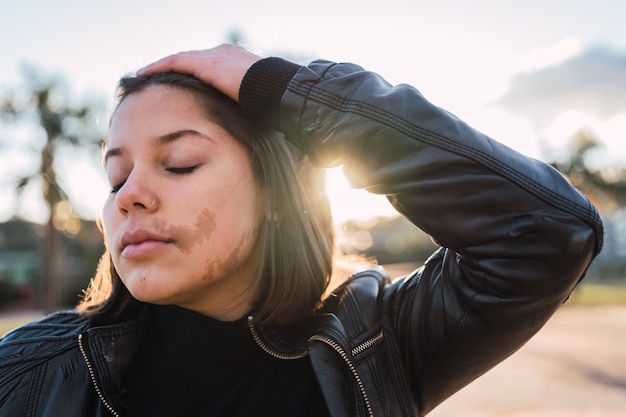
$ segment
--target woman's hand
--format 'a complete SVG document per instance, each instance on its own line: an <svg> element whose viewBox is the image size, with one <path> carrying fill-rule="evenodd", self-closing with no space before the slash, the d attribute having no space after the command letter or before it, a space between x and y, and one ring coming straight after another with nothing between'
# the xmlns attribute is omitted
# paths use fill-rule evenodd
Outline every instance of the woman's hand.
<svg viewBox="0 0 626 417"><path fill-rule="evenodd" d="M262 58L239 47L228 44L224 44L214 48L200 51L194 51L182 52L165 57L146 66L138 71L138 75L147 75L159 72L176 72L189 74L215 87L237 102L239 98L239 89L244 76L250 67Z"/></svg>

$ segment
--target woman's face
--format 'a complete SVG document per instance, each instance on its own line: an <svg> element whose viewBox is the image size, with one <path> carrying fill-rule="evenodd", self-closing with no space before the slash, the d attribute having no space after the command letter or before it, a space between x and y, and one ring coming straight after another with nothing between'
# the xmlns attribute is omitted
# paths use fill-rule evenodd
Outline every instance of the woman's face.
<svg viewBox="0 0 626 417"><path fill-rule="evenodd" d="M115 267L125 285L134 297L142 301L158 304L175 304L221 320L235 320L249 311L261 257L257 236L265 211L264 199L255 183L247 150L223 129L208 119L191 93L178 88L156 85L127 96L117 109L112 119L105 157L105 169L112 188L103 210L103 222L106 240Z"/></svg>

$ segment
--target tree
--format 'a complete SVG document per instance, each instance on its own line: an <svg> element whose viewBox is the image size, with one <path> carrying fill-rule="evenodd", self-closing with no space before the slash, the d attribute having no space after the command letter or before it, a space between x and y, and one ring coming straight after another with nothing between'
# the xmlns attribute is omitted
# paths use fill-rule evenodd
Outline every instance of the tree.
<svg viewBox="0 0 626 417"><path fill-rule="evenodd" d="M599 169L589 168L588 159L589 154L601 145L601 141L592 133L584 129L578 132L572 137L569 158L564 162L555 162L551 164L569 178L572 183L595 202L603 213L609 213L626 206L626 168L622 166L606 166Z"/></svg>
<svg viewBox="0 0 626 417"><path fill-rule="evenodd" d="M20 88L20 93L7 93L0 95L0 120L14 123L19 122L38 127L44 139L33 137L27 148L38 153L39 165L34 171L15 180L15 190L19 196L24 188L35 181L39 181L42 185L41 191L49 213L45 228L43 256L42 295L40 302L46 312L54 311L60 308L61 292L63 277L63 251L60 233L74 235L80 230L81 221L74 211L63 186L58 182L55 167L55 155L65 146L78 146L94 149L102 140L97 131L96 114L104 107L97 103L71 105L66 88L58 77L42 76L35 70L27 68L23 71L25 86ZM0 138L0 144L7 147L9 138ZM43 142L42 146L36 143Z"/></svg>
<svg viewBox="0 0 626 417"><path fill-rule="evenodd" d="M624 211L626 207L626 168L622 165L612 166L608 164L597 168L592 168L589 162L594 152L601 149L602 142L592 133L583 129L576 133L571 139L569 156L565 162L553 162L552 165L562 173L597 206L604 220L605 232L605 238L603 250L593 266L598 276L604 278L626 278L626 253L624 249L626 242L623 232L624 228Z"/></svg>

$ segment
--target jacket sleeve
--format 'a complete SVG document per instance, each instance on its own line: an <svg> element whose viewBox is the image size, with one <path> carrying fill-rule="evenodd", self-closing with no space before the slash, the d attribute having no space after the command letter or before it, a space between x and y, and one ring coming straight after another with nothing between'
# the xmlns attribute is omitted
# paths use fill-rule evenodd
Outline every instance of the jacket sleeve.
<svg viewBox="0 0 626 417"><path fill-rule="evenodd" d="M323 166L342 164L353 185L387 197L397 210L442 246L415 274L394 282L385 289L383 300L386 316L385 331L397 341L414 397L423 414L522 346L546 321L565 300L582 277L602 245L602 224L596 209L555 170L546 164L520 154L478 132L451 114L431 104L413 87L406 85L392 86L379 76L354 65L317 61L306 67L293 66L272 59L261 61L243 81L240 101L245 110L253 107L244 104L251 97L272 97L270 93L251 92L250 86L267 77L284 78L277 85L286 85L286 89L274 92L274 101L281 106L278 113L270 106L257 105L253 117L271 119L296 144Z"/></svg>

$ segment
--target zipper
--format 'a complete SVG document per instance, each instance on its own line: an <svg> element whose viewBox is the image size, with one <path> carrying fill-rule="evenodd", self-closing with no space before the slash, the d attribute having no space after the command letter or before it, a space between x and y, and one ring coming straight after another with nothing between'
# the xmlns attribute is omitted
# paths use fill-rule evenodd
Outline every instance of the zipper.
<svg viewBox="0 0 626 417"><path fill-rule="evenodd" d="M351 372L358 386L361 395L363 400L366 407L368 416L372 417L374 416L369 399L365 390L364 385L354 365L345 351L340 345L331 338L319 335L314 335L308 340L313 341L319 341L326 344L336 351L344 361L347 365Z"/></svg>
<svg viewBox="0 0 626 417"><path fill-rule="evenodd" d="M93 368L93 367L86 353L83 343L82 332L78 337L78 343L80 351L83 357L88 369L90 376L91 380L99 398L102 403L105 407L112 415L116 417L120 417L119 413L115 411L111 404L107 401L102 392L97 382Z"/></svg>
<svg viewBox="0 0 626 417"><path fill-rule="evenodd" d="M374 416L369 399L365 390L364 385L357 371L348 354L339 343L328 337L320 335L313 335L308 341L318 341L326 344L339 354L350 370L358 386L362 398L366 407L368 416L372 417ZM272 356L279 359L290 360L302 358L309 354L305 351L301 353L288 354L277 352L262 341L256 328L253 323L253 316L248 316L248 325L254 340L263 351ZM383 339L383 332L382 328L377 335L361 343L353 348L350 353L353 357L363 352Z"/></svg>
<svg viewBox="0 0 626 417"><path fill-rule="evenodd" d="M285 353L277 352L270 347L262 341L254 324L253 323L253 317L249 315L248 320L248 326L255 341L258 346L266 353L276 358L284 360L292 360L304 358L308 355L308 351L304 350L302 352L289 354Z"/></svg>
<svg viewBox="0 0 626 417"><path fill-rule="evenodd" d="M375 336L369 339L354 347L351 351L352 357L354 357L375 345L383 339L383 333L382 328L379 333Z"/></svg>

